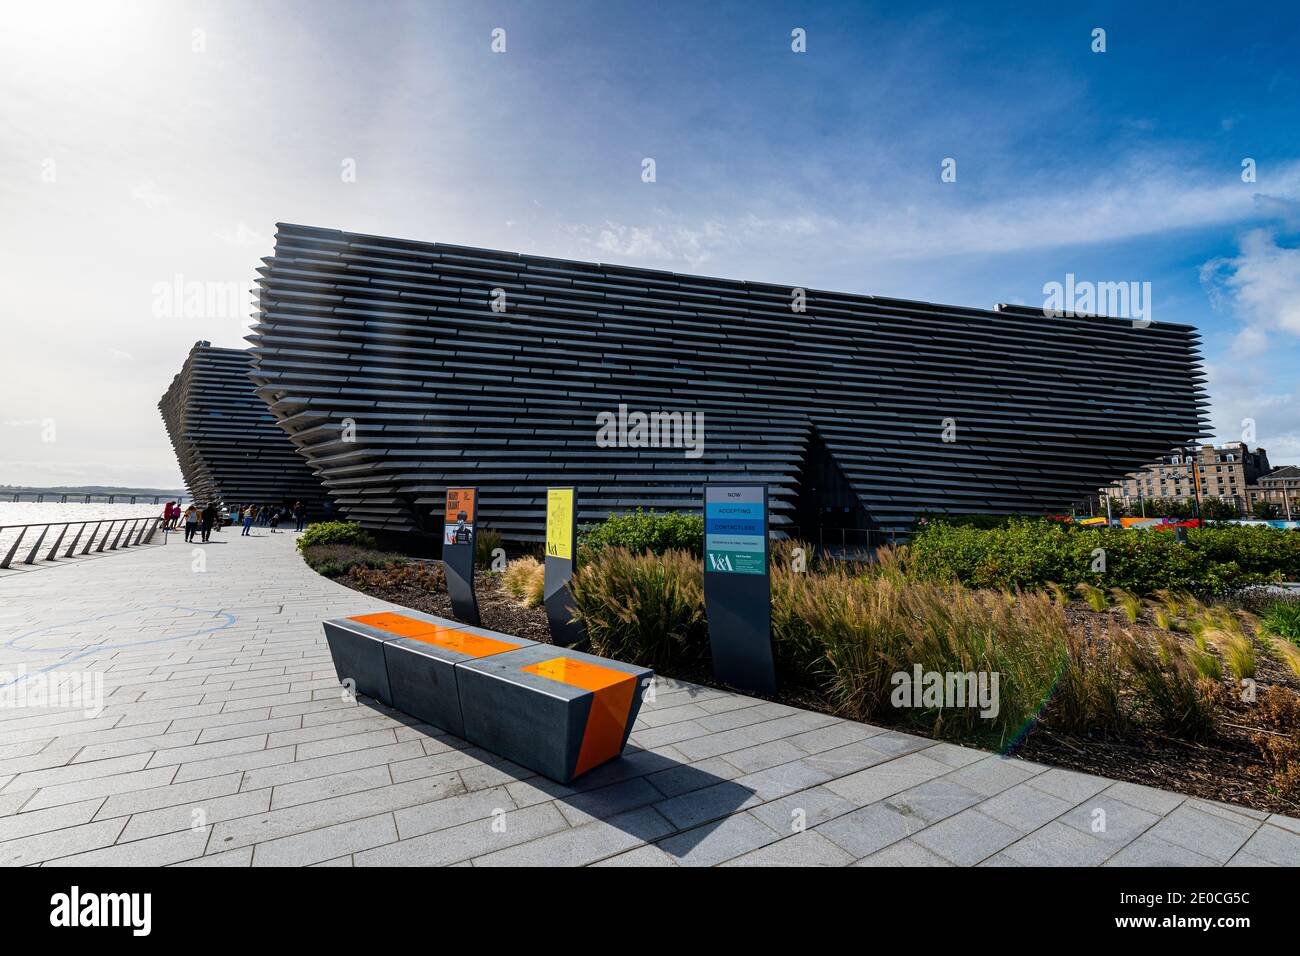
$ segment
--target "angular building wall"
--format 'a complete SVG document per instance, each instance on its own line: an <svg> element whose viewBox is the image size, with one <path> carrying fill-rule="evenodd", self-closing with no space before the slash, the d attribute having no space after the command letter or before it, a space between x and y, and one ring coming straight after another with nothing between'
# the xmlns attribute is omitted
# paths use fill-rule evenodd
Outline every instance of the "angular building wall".
<svg viewBox="0 0 1300 956"><path fill-rule="evenodd" d="M541 537L546 486L572 484L581 488L583 521L638 507L698 509L705 480L769 481L776 524L900 528L920 512L994 513L1055 511L1202 432L1203 387L1194 329L1164 322L1136 329L1130 321L1093 317L1045 318L1040 310L1010 307L992 311L709 278L281 224L261 274L260 308L252 334L253 380L280 424L317 470L342 511L371 528L436 531L447 486L480 485L482 522L514 540ZM704 447L698 458L681 448L604 447L597 441L600 413L617 413L621 403L631 412L704 413Z"/></svg>
<svg viewBox="0 0 1300 956"><path fill-rule="evenodd" d="M325 500L323 487L260 400L249 378L252 357L246 350L215 348L206 342L198 342L191 350L181 370L158 404L191 499L200 504L211 502L233 508L250 503L280 505L302 500L313 516L321 516Z"/></svg>

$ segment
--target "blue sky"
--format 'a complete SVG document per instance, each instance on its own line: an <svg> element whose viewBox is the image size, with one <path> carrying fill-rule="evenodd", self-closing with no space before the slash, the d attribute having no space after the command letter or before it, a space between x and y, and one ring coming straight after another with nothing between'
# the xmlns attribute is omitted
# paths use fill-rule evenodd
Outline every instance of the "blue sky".
<svg viewBox="0 0 1300 956"><path fill-rule="evenodd" d="M1238 440L1246 418L1275 463L1300 462L1300 12L1173 4L1003 5L874 4L138 2L53 3L8 8L0 58L0 324L24 346L0 353L0 482L175 484L179 478L155 405L194 340L239 347L247 311L159 315L159 283L249 284L278 220L783 283L989 307L1000 301L1043 304L1043 284L1064 279L1151 282L1153 318L1202 328L1217 439ZM807 53L791 52L792 29L806 30ZM940 181L943 159L956 159L956 182ZM1257 182L1242 182L1242 159L1256 160ZM1106 30L1106 52L1092 52L1094 28ZM640 178L645 157L656 161L655 183ZM495 28L505 29L505 53L490 49ZM56 423L57 441L41 441L45 422ZM339 175L351 159L356 181Z"/></svg>

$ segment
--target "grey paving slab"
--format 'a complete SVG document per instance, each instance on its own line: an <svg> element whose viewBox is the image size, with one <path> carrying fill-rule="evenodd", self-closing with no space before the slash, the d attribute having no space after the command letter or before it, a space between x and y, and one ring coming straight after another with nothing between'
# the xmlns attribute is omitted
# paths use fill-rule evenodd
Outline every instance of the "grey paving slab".
<svg viewBox="0 0 1300 956"><path fill-rule="evenodd" d="M1054 820L1016 841L998 854L1020 865L1039 866L1099 866L1117 851L1115 843L1093 833L1083 831Z"/></svg>
<svg viewBox="0 0 1300 956"><path fill-rule="evenodd" d="M489 819L495 814L504 814L516 808L505 788L499 787L472 793L460 793L431 800L397 810L394 814L400 838L405 839L475 820ZM449 781L449 787L454 788L456 784Z"/></svg>
<svg viewBox="0 0 1300 956"><path fill-rule="evenodd" d="M711 866L719 864L759 847L778 841L782 837L776 831L748 813L733 814L660 841L657 846L678 866Z"/></svg>
<svg viewBox="0 0 1300 956"><path fill-rule="evenodd" d="M499 815L495 814L353 854L355 866L424 866L447 865L468 860L532 841L550 834L569 830L569 824L553 803L545 803L521 809L508 809Z"/></svg>
<svg viewBox="0 0 1300 956"><path fill-rule="evenodd" d="M726 862L723 866L844 866L854 862L854 858L814 829L784 839Z"/></svg>
<svg viewBox="0 0 1300 956"><path fill-rule="evenodd" d="M1116 850L1139 837L1160 820L1159 816L1111 797L1106 790L1099 794L1082 802L1075 808L1058 818L1061 823L1083 832L1092 834L1113 845Z"/></svg>
<svg viewBox="0 0 1300 956"><path fill-rule="evenodd" d="M1032 780L1016 785L980 802L980 812L1026 833L1036 830L1072 809L1079 801L1072 801L1030 786Z"/></svg>
<svg viewBox="0 0 1300 956"><path fill-rule="evenodd" d="M593 790L582 792L556 802L567 821L575 827L594 820L607 819L623 812L662 801L663 794L644 777L638 777Z"/></svg>
<svg viewBox="0 0 1300 956"><path fill-rule="evenodd" d="M673 826L652 808L641 808L614 817L607 821L597 821L535 839L515 847L495 851L473 858L474 866L503 866L537 865L554 866L585 865L620 853L644 843L655 842L672 831Z"/></svg>
<svg viewBox="0 0 1300 956"><path fill-rule="evenodd" d="M981 813L978 808L970 808L927 828L910 839L951 862L967 866L975 865L1014 842L1022 836L1022 832Z"/></svg>
<svg viewBox="0 0 1300 956"><path fill-rule="evenodd" d="M860 806L868 805L950 772L950 766L929 759L921 751L904 755L842 777L831 779L826 785L829 790Z"/></svg>
<svg viewBox="0 0 1300 956"><path fill-rule="evenodd" d="M209 834L206 829L182 831L129 842L120 842L113 846L47 861L44 865L85 867L106 866L164 866L202 856L207 845Z"/></svg>
<svg viewBox="0 0 1300 956"><path fill-rule="evenodd" d="M639 865L1173 865L1178 863L1295 866L1300 860L1300 820L1045 766L659 676L624 755L565 788L389 708L346 698L336 684L320 621L391 607L320 577L304 567L287 534L239 540L208 550L207 572L193 573L189 548L161 546L0 580L0 638L25 634L24 649L0 648L0 664L57 665L80 641L85 666L105 676L103 713L33 708L0 712L0 864L15 865ZM184 608L159 598L184 593Z"/></svg>
<svg viewBox="0 0 1300 956"><path fill-rule="evenodd" d="M1058 768L1053 768L1026 781L1025 785L1056 796L1074 805L1106 789L1113 782L1108 779Z"/></svg>
<svg viewBox="0 0 1300 956"><path fill-rule="evenodd" d="M867 857L886 847L922 830L929 825L929 821L895 808L884 801L854 810L818 826L818 831L856 859Z"/></svg>
<svg viewBox="0 0 1300 956"><path fill-rule="evenodd" d="M1244 854L1277 866L1300 867L1300 833L1265 823L1254 832L1232 859Z"/></svg>
<svg viewBox="0 0 1300 956"><path fill-rule="evenodd" d="M982 802L984 798L979 794L945 777L938 777L883 800L884 805L905 815L932 824Z"/></svg>
<svg viewBox="0 0 1300 956"><path fill-rule="evenodd" d="M656 845L652 844L647 844L597 862L591 865L597 867L672 867L677 865L673 859Z"/></svg>
<svg viewBox="0 0 1300 956"><path fill-rule="evenodd" d="M1217 861L1184 848L1152 836L1144 836L1138 838L1109 859L1104 865L1118 867L1164 867L1187 866L1213 866Z"/></svg>
<svg viewBox="0 0 1300 956"><path fill-rule="evenodd" d="M82 825L65 827L46 833L39 833L0 843L0 866L25 866L110 845L114 842L127 822L119 819L87 823Z"/></svg>
<svg viewBox="0 0 1300 956"><path fill-rule="evenodd" d="M361 851L393 842L397 839L397 830L390 813L338 824L257 844L254 849L252 866L304 866L335 859L339 854Z"/></svg>
<svg viewBox="0 0 1300 956"><path fill-rule="evenodd" d="M36 834L44 833L90 822L104 801L101 797L88 800L0 818L0 843Z"/></svg>
<svg viewBox="0 0 1300 956"><path fill-rule="evenodd" d="M854 866L883 867L949 867L955 865L943 857L908 839L897 842L857 862Z"/></svg>
<svg viewBox="0 0 1300 956"><path fill-rule="evenodd" d="M133 814L119 840L124 841L137 840L198 827L205 829L218 822L265 812L269 806L271 795L269 789L195 800L175 806Z"/></svg>
<svg viewBox="0 0 1300 956"><path fill-rule="evenodd" d="M818 786L794 793L752 808L749 812L782 836L792 835L800 830L814 827L852 812L856 809L855 805L822 786Z"/></svg>
<svg viewBox="0 0 1300 956"><path fill-rule="evenodd" d="M1149 836L1184 848L1222 864L1228 862L1253 834L1260 825L1259 821L1240 816L1232 820L1196 808L1187 802L1177 807L1147 831Z"/></svg>
<svg viewBox="0 0 1300 956"><path fill-rule="evenodd" d="M270 809L278 809L313 802L317 800L372 789L394 783L388 763L286 784L276 787L271 792Z"/></svg>

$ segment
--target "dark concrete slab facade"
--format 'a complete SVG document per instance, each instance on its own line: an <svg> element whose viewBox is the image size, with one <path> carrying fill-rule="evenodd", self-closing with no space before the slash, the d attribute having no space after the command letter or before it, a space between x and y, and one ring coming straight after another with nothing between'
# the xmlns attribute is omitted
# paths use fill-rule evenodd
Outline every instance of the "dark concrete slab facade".
<svg viewBox="0 0 1300 956"><path fill-rule="evenodd" d="M766 482L771 487L773 528L903 528L920 512L994 513L1055 511L1202 432L1203 390L1196 331L1189 326L1084 316L1053 318L1023 306L986 310L721 279L279 224L274 252L261 270L260 308L250 337L258 392L348 516L372 528L438 533L446 487L480 486L480 523L518 541L542 538L547 486L577 485L583 522L630 508L699 509L706 481ZM597 444L598 414L627 412L703 414L703 449Z"/></svg>
<svg viewBox="0 0 1300 956"><path fill-rule="evenodd" d="M217 348L203 341L196 343L158 405L192 501L236 507L247 504L278 505L303 501L312 517L322 516L326 499L322 485L271 416L249 379L251 357L246 350Z"/></svg>

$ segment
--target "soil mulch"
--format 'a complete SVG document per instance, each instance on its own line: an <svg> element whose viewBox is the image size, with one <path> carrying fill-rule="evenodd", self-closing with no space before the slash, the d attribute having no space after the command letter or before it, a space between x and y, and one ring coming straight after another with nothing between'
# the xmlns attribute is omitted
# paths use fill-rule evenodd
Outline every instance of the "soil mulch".
<svg viewBox="0 0 1300 956"><path fill-rule="evenodd" d="M1106 738L1077 738L1058 735L1041 726L1033 728L1014 751L1018 757L1058 767L1163 789L1205 799L1233 803L1261 811L1300 816L1300 799L1278 793L1271 785L1254 736L1280 732L1263 724L1256 709L1225 693L1226 716L1215 739L1202 744L1172 738L1137 728L1119 740ZM544 609L523 607L502 586L499 574L478 574L475 588L482 624L486 628L549 644L550 634ZM411 587L368 587L345 575L336 582L387 601L454 620L448 594ZM1137 634L1157 630L1145 617L1132 625L1115 610L1099 612L1072 607L1067 611L1072 623L1093 630L1126 628ZM1261 694L1268 686L1282 686L1300 694L1300 680L1276 662L1259 655L1257 680ZM773 700L793 706L834 714L833 708L813 690L786 685ZM731 689L715 680L705 667L688 673L664 675L712 687ZM897 730L930 737L924 728L898 723Z"/></svg>
<svg viewBox="0 0 1300 956"><path fill-rule="evenodd" d="M482 627L539 642L550 643L550 632L544 608L540 607L530 608L522 606L503 588L499 574L475 574L475 594L478 605ZM409 586L389 587L362 586L351 574L333 579L338 583L378 598L423 612L454 620L450 598L445 590L431 591Z"/></svg>

